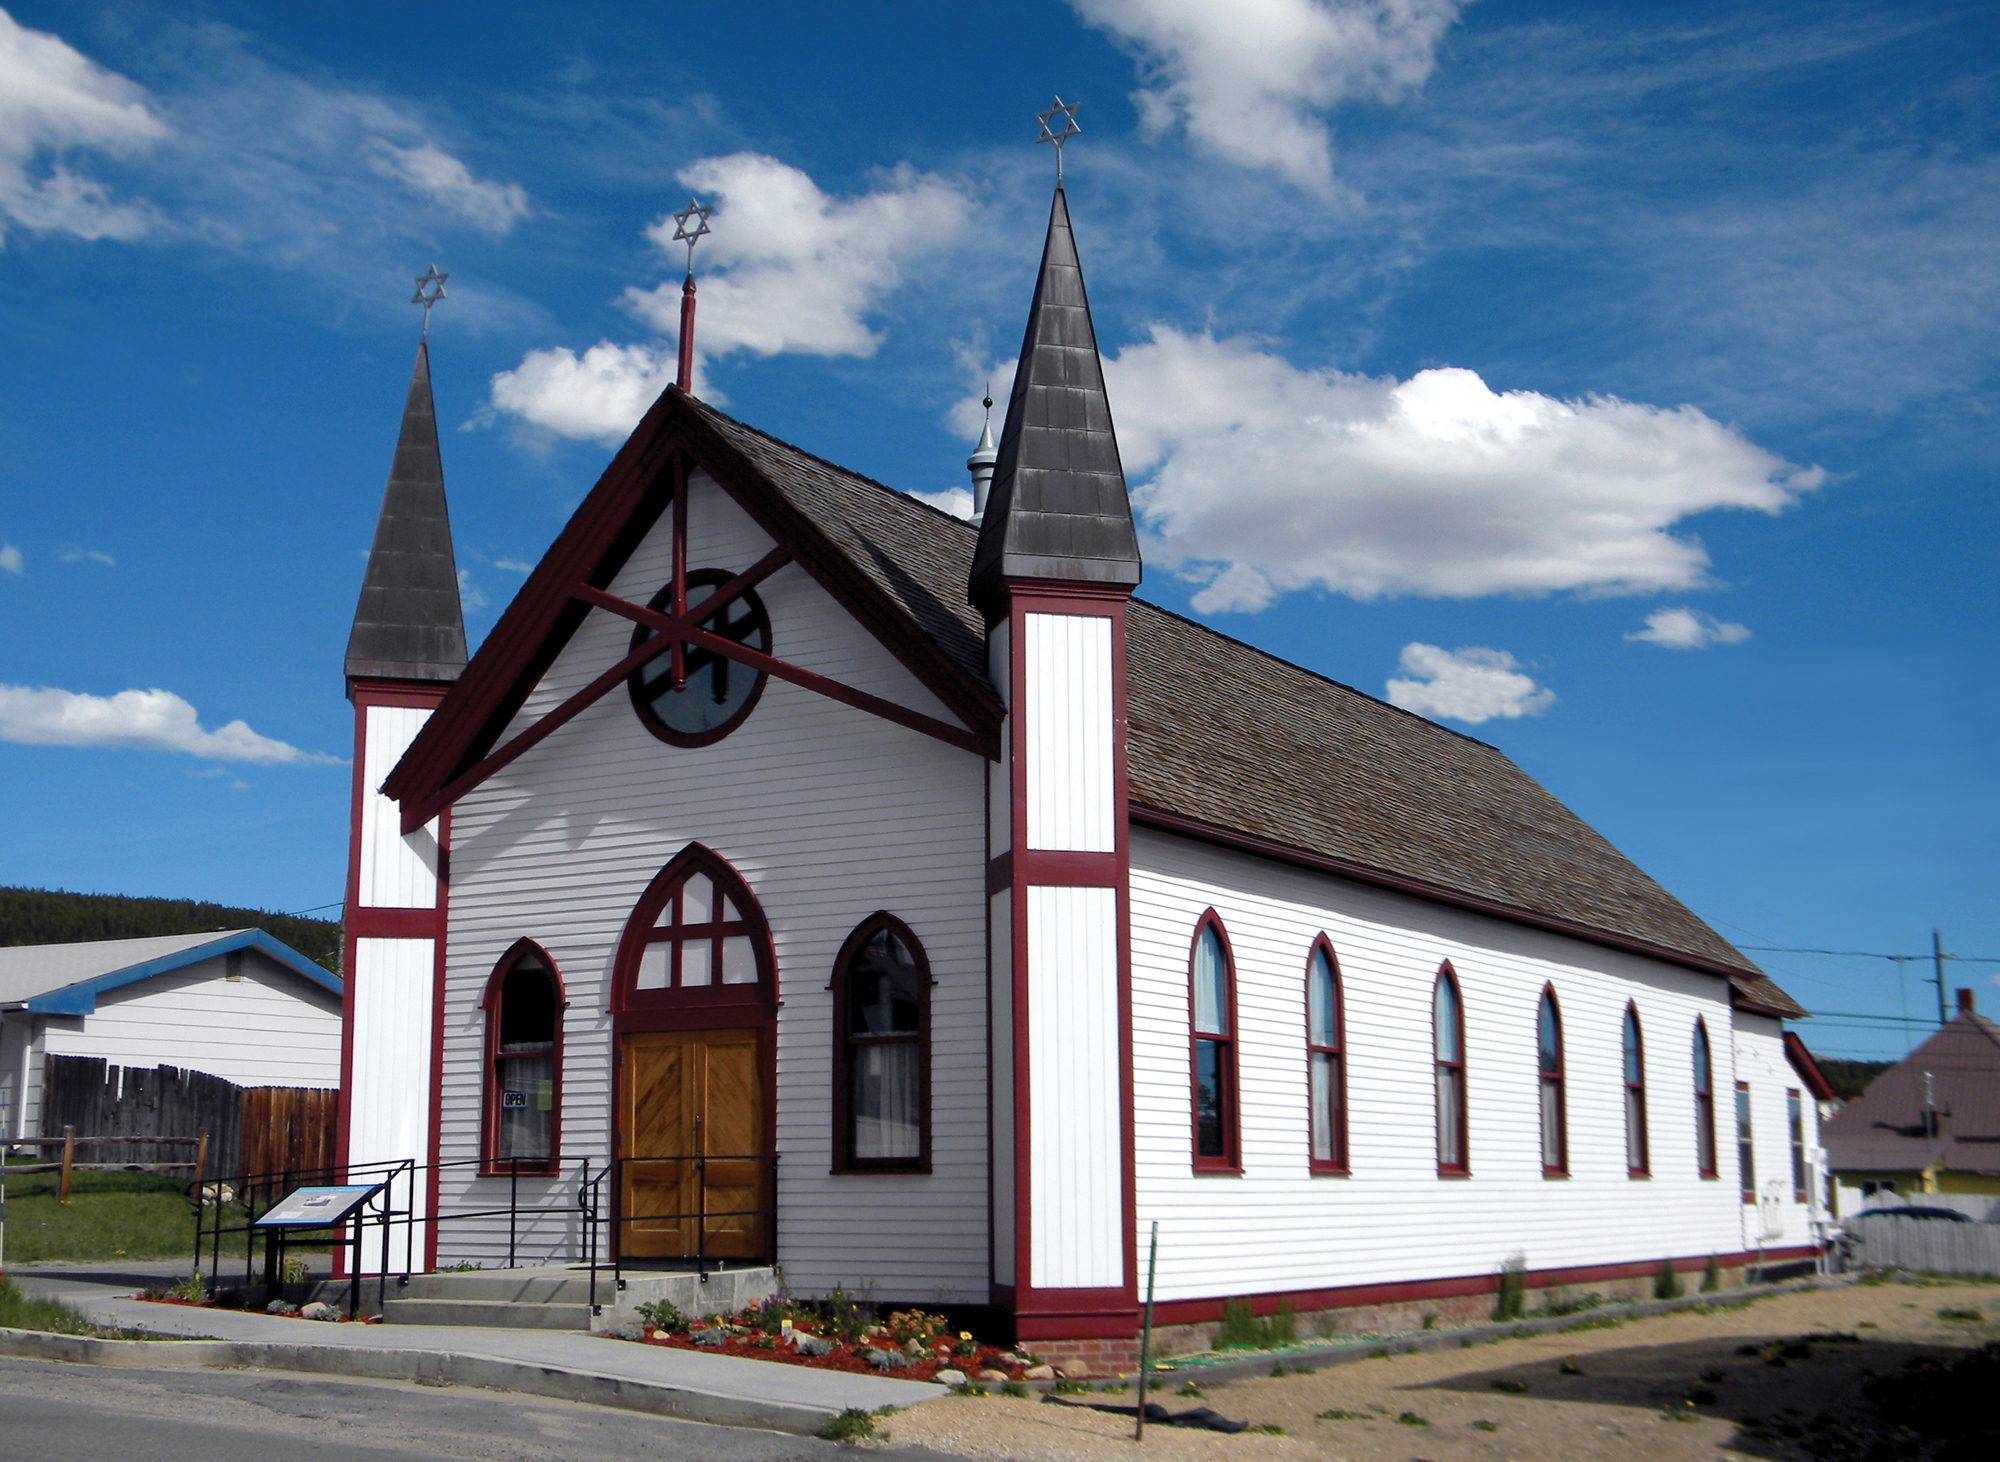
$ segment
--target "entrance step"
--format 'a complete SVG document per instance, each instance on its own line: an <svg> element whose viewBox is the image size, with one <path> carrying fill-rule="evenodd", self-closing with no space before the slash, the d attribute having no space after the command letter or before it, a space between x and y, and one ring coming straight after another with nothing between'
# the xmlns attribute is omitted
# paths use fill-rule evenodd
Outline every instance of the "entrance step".
<svg viewBox="0 0 2000 1462"><path fill-rule="evenodd" d="M588 1303L545 1303L482 1299L388 1299L382 1308L385 1323L454 1326L493 1326L515 1328L579 1331L590 1328L590 1316Z"/></svg>

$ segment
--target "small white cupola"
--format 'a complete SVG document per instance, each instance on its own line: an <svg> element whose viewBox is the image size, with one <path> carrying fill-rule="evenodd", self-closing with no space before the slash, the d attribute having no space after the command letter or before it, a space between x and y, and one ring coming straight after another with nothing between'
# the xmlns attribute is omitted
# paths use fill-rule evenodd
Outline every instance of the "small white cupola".
<svg viewBox="0 0 2000 1462"><path fill-rule="evenodd" d="M986 418L978 445L966 462L973 484L973 508L972 521L977 524L983 520L998 457L991 428L991 408L993 403L989 390L982 403L986 412Z"/></svg>

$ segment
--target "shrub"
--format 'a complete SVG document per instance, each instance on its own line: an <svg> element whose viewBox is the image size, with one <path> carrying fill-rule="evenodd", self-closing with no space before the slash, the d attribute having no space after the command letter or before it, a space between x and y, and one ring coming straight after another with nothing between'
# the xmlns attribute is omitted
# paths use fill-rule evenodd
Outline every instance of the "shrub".
<svg viewBox="0 0 2000 1462"><path fill-rule="evenodd" d="M669 1334L684 1334L690 1329L690 1321L671 1301L663 1299L641 1304L636 1308L640 1317L657 1331Z"/></svg>
<svg viewBox="0 0 2000 1462"><path fill-rule="evenodd" d="M1655 1300L1668 1300L1681 1298L1683 1294L1683 1287L1670 1259L1663 1259L1654 1279L1653 1292Z"/></svg>
<svg viewBox="0 0 2000 1462"><path fill-rule="evenodd" d="M1272 1316L1261 1320L1253 1316L1245 1300L1226 1300L1224 1304L1222 1324L1215 1342L1215 1348L1271 1349L1294 1344L1297 1340L1296 1318L1287 1301L1281 1300Z"/></svg>
<svg viewBox="0 0 2000 1462"><path fill-rule="evenodd" d="M203 1303L207 1297L207 1288L205 1278L201 1269L195 1268L186 1278L179 1281L169 1289L168 1293L171 1298L192 1303Z"/></svg>
<svg viewBox="0 0 2000 1462"><path fill-rule="evenodd" d="M1490 1317L1497 1322L1520 1319L1524 1315L1526 1262L1525 1255L1517 1253L1504 1261L1501 1269L1499 1290Z"/></svg>
<svg viewBox="0 0 2000 1462"><path fill-rule="evenodd" d="M945 1316L914 1309L891 1312L886 1321L890 1336L900 1344L906 1345L912 1340L930 1341L948 1332L949 1323Z"/></svg>
<svg viewBox="0 0 2000 1462"><path fill-rule="evenodd" d="M1716 1256L1712 1255L1708 1258L1700 1288L1701 1293L1713 1293L1720 1291L1721 1285L1719 1265Z"/></svg>

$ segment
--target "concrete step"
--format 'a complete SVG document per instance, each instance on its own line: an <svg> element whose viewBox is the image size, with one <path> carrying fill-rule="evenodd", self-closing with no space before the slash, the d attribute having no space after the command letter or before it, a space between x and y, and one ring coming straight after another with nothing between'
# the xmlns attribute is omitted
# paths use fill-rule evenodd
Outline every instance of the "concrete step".
<svg viewBox="0 0 2000 1462"><path fill-rule="evenodd" d="M512 1328L585 1331L591 1327L591 1317L588 1303L520 1302L492 1299L391 1298L384 1304L384 1323L453 1326L494 1326Z"/></svg>
<svg viewBox="0 0 2000 1462"><path fill-rule="evenodd" d="M518 1303L587 1303L589 1298L589 1270L560 1266L503 1270L437 1272L412 1276L406 1286L391 1285L400 1299L487 1301ZM613 1286L609 1269L602 1269L599 1276L600 1301Z"/></svg>

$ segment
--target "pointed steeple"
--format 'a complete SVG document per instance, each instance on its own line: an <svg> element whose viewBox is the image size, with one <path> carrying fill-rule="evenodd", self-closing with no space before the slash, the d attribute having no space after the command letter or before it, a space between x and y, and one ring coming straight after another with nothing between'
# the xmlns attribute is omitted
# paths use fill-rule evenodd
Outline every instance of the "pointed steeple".
<svg viewBox="0 0 2000 1462"><path fill-rule="evenodd" d="M345 657L345 674L350 678L454 682L468 663L460 597L445 496L426 342L419 342L397 443Z"/></svg>
<svg viewBox="0 0 2000 1462"><path fill-rule="evenodd" d="M1001 438L992 489L984 515L970 584L972 602L990 610L1002 579L1036 579L1132 586L1141 580L1141 559L1081 272L1063 190L1055 191L1043 257Z"/></svg>

